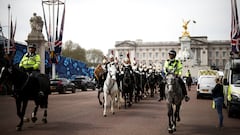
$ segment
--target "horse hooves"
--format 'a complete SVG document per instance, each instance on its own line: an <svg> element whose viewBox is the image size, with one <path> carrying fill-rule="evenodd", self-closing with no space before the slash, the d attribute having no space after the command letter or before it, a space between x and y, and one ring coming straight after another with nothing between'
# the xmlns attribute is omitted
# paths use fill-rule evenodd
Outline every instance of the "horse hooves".
<svg viewBox="0 0 240 135"><path fill-rule="evenodd" d="M102 116L107 117L107 115L105 114Z"/></svg>
<svg viewBox="0 0 240 135"><path fill-rule="evenodd" d="M17 126L16 129L16 131L21 131L23 129L21 127Z"/></svg>
<svg viewBox="0 0 240 135"><path fill-rule="evenodd" d="M176 120L179 122L182 120L179 118Z"/></svg>
<svg viewBox="0 0 240 135"><path fill-rule="evenodd" d="M168 131L171 135L173 132L173 130L172 129L168 129Z"/></svg>
<svg viewBox="0 0 240 135"><path fill-rule="evenodd" d="M112 112L113 115L115 115L115 112Z"/></svg>
<svg viewBox="0 0 240 135"><path fill-rule="evenodd" d="M23 119L24 122L30 122L30 119L25 117Z"/></svg>
<svg viewBox="0 0 240 135"><path fill-rule="evenodd" d="M43 123L47 123L47 119L43 118L42 121Z"/></svg>
<svg viewBox="0 0 240 135"><path fill-rule="evenodd" d="M37 120L37 118L36 117L32 117L31 119L34 124Z"/></svg>

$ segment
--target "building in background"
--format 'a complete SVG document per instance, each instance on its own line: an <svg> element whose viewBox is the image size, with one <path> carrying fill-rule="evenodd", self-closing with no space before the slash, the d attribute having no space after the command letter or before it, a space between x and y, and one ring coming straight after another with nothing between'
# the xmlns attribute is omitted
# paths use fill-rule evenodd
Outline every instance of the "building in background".
<svg viewBox="0 0 240 135"><path fill-rule="evenodd" d="M174 41L166 42L168 41L160 42L143 42L143 41L139 39L135 41L126 40L124 41L116 41L114 49L109 49L109 54L113 52L114 56L118 58L120 61L124 59L128 53L131 61L135 60L139 63L148 65L153 64L162 67L165 60L168 59L168 53L170 50L174 50L178 53L181 49L181 45L180 42ZM191 50L193 57L194 65L193 63L190 67L186 64L182 64L184 65L184 69L189 69L197 75L197 70L202 69L210 68L210 66L220 68L218 69L223 70L225 65L229 59L229 55L231 50L230 41L231 40L212 40L208 41L207 36L193 36L195 37L190 37L191 41ZM185 62L184 60L183 63Z"/></svg>

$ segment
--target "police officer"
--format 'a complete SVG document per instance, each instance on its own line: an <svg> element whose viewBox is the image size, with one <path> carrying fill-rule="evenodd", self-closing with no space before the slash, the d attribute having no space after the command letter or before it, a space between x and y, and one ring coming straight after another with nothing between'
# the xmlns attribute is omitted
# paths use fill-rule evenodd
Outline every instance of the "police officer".
<svg viewBox="0 0 240 135"><path fill-rule="evenodd" d="M182 69L182 65L181 61L175 59L176 57L176 51L174 50L170 50L168 54L169 54L169 59L165 61L164 65L164 69L165 73L166 73L171 70L175 68L175 70L174 74L178 77L179 83L181 86L183 95L184 95L186 103L190 99L187 95L187 91L184 83L182 79L181 80Z"/></svg>
<svg viewBox="0 0 240 135"><path fill-rule="evenodd" d="M28 50L29 50L23 57L20 62L19 67L23 69L25 70L23 71L25 71L31 74L31 73L36 72L40 72L39 67L40 67L40 63L41 59L40 60L40 55L36 53L36 46L35 44L32 44L28 45Z"/></svg>

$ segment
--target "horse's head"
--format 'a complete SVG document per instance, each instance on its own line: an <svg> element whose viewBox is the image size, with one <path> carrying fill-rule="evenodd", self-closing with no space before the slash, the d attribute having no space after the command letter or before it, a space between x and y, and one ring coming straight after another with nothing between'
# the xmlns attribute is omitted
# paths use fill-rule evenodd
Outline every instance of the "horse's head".
<svg viewBox="0 0 240 135"><path fill-rule="evenodd" d="M109 65L108 68L108 75L111 79L116 80L116 78L117 70L115 65Z"/></svg>
<svg viewBox="0 0 240 135"><path fill-rule="evenodd" d="M12 73L12 68L7 66L3 66L2 68L1 66L0 75L0 83L1 85L4 81L8 80L8 79Z"/></svg>
<svg viewBox="0 0 240 135"><path fill-rule="evenodd" d="M13 73L13 61L14 53L12 54L5 54L3 58L0 59L0 83L1 85L4 81L8 80L8 79Z"/></svg>
<svg viewBox="0 0 240 135"><path fill-rule="evenodd" d="M27 73L26 73L17 67L17 65L7 65L9 64L6 65L2 67L1 66L0 73L0 83L1 85L4 81L8 81L12 82L14 81L18 83L20 83L19 81L15 81L16 80L21 80L21 81L26 78L27 75L28 77Z"/></svg>
<svg viewBox="0 0 240 135"><path fill-rule="evenodd" d="M166 82L167 90L169 91L173 91L174 90L174 86L176 85L177 78L176 80L176 75L172 73L168 73L166 76Z"/></svg>
<svg viewBox="0 0 240 135"><path fill-rule="evenodd" d="M124 76L123 74L124 78L130 78L131 76L131 72L129 68L127 67L125 67L123 71L124 72Z"/></svg>

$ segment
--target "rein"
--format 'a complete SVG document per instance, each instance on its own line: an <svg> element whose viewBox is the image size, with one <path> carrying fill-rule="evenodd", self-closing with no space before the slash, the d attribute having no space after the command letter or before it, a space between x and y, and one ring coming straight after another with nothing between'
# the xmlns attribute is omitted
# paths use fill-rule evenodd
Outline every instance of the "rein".
<svg viewBox="0 0 240 135"><path fill-rule="evenodd" d="M29 76L27 73L27 79L26 80L22 86L20 90L21 90L26 86L28 82L30 77Z"/></svg>

